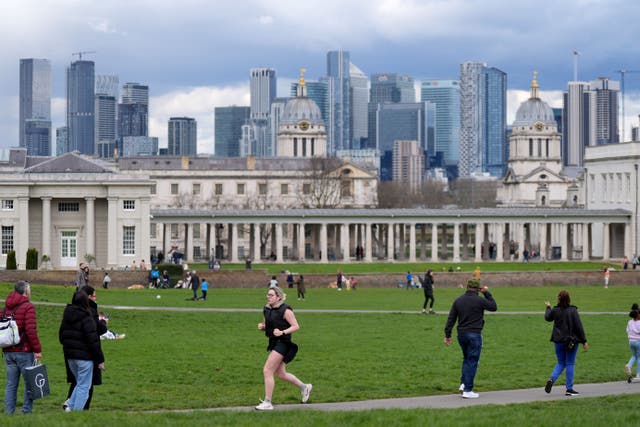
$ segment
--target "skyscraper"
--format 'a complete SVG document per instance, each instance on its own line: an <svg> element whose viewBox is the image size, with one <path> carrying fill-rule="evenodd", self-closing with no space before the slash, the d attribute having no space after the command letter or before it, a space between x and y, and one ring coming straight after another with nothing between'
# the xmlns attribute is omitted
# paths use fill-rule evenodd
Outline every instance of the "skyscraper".
<svg viewBox="0 0 640 427"><path fill-rule="evenodd" d="M271 104L276 96L276 70L269 68L255 68L250 70L250 121L243 126L251 126L251 132L247 131L243 133L244 142L241 148L241 155L247 155L266 156L271 154L271 141L269 137L272 130L269 129L269 120L271 108Z"/></svg>
<svg viewBox="0 0 640 427"><path fill-rule="evenodd" d="M242 126L249 120L250 114L250 107L246 106L229 106L225 107L216 107L214 111L215 121L215 157L240 157L240 141L242 137Z"/></svg>
<svg viewBox="0 0 640 427"><path fill-rule="evenodd" d="M170 117L168 124L168 155L197 156L197 124L195 119L186 117Z"/></svg>
<svg viewBox="0 0 640 427"><path fill-rule="evenodd" d="M95 141L96 145L94 153L99 157L105 158L114 157L114 150L116 146L116 109L117 101L115 96L99 93L95 95Z"/></svg>
<svg viewBox="0 0 640 427"><path fill-rule="evenodd" d="M122 104L143 104L148 106L149 102L149 88L147 85L143 85L139 83L128 82L123 85L122 90Z"/></svg>
<svg viewBox="0 0 640 427"><path fill-rule="evenodd" d="M64 126L56 128L56 156L63 154L70 151L68 148L68 126Z"/></svg>
<svg viewBox="0 0 640 427"><path fill-rule="evenodd" d="M67 116L68 138L68 151L78 150L80 153L92 155L95 153L94 132L95 125L94 121L95 117L95 78L94 69L95 65L93 61L79 60L71 63L67 71Z"/></svg>
<svg viewBox="0 0 640 427"><path fill-rule="evenodd" d="M377 124L376 121L376 116L378 109L378 105L384 103L415 103L415 93L413 76L405 75L401 75L393 73L383 73L381 74L373 74L371 77L371 85L368 110L368 139L367 148L379 149L376 137Z"/></svg>
<svg viewBox="0 0 640 427"><path fill-rule="evenodd" d="M364 147L368 138L368 101L369 97L368 80L367 76L356 66L350 62L350 103L351 107L350 120L350 126L352 138L351 145L351 149L359 149Z"/></svg>
<svg viewBox="0 0 640 427"><path fill-rule="evenodd" d="M598 145L616 143L620 142L618 128L618 98L620 90L620 83L617 81L613 81L605 77L601 77L589 83L592 91L595 91L596 113L596 131L596 142Z"/></svg>
<svg viewBox="0 0 640 427"><path fill-rule="evenodd" d="M436 116L435 120L437 124L435 130L435 137L433 141L427 140L427 149L430 156L434 156L438 153L442 153L444 160L447 165L455 165L459 162L460 148L459 140L460 138L460 83L456 80L424 80L421 85L421 102L427 101L435 105Z"/></svg>
<svg viewBox="0 0 640 427"><path fill-rule="evenodd" d="M329 92L327 134L327 151L329 155L334 154L336 150L350 149L351 135L350 127L351 121L350 115L351 111L350 80L350 54L346 51L339 50L327 52L327 70L328 86Z"/></svg>
<svg viewBox="0 0 640 427"><path fill-rule="evenodd" d="M111 96L117 101L119 97L119 77L116 75L107 75L99 74L95 76L95 94L103 94Z"/></svg>
<svg viewBox="0 0 640 427"><path fill-rule="evenodd" d="M118 106L118 138L129 136L148 136L149 97L149 86L138 83L127 82L122 87L122 101Z"/></svg>
<svg viewBox="0 0 640 427"><path fill-rule="evenodd" d="M27 148L28 155L50 155L51 137L51 66L48 59L20 59L20 83L19 106L19 146ZM27 128L31 135L29 145L27 141ZM31 120L28 125L27 120Z"/></svg>
<svg viewBox="0 0 640 427"><path fill-rule="evenodd" d="M591 91L589 83L585 82L568 82L568 89L563 95L562 152L564 166L583 167L584 147L596 145L596 131L595 121L596 113L596 98L594 92Z"/></svg>
<svg viewBox="0 0 640 427"><path fill-rule="evenodd" d="M485 63L473 62L466 62L461 65L460 91L461 117L460 146L459 177L468 177L475 173L489 173L493 176L500 177L504 174L507 161L506 132L506 73L496 68L488 68Z"/></svg>
<svg viewBox="0 0 640 427"><path fill-rule="evenodd" d="M396 140L393 144L393 168L392 180L406 184L410 190L416 191L422 183L424 172L424 152L419 145L417 140Z"/></svg>

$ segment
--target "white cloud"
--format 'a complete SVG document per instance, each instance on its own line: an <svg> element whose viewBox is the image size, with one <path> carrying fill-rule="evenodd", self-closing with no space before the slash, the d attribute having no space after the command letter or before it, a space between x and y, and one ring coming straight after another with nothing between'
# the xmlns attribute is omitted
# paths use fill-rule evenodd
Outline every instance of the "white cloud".
<svg viewBox="0 0 640 427"><path fill-rule="evenodd" d="M260 16L258 19L259 23L263 25L272 25L274 22L274 18L271 16Z"/></svg>

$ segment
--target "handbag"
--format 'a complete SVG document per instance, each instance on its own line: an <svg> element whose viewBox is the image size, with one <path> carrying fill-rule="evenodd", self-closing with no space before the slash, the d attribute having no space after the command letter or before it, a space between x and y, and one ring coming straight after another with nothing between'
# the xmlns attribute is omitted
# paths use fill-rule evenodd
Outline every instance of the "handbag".
<svg viewBox="0 0 640 427"><path fill-rule="evenodd" d="M0 348L5 348L14 346L18 344L21 340L17 323L14 319L14 315L17 308L23 303L17 305L10 316L6 316L6 306L0 318Z"/></svg>
<svg viewBox="0 0 640 427"><path fill-rule="evenodd" d="M46 366L36 361L33 366L25 368L25 388L30 399L35 400L48 396L50 393L50 389L48 376Z"/></svg>

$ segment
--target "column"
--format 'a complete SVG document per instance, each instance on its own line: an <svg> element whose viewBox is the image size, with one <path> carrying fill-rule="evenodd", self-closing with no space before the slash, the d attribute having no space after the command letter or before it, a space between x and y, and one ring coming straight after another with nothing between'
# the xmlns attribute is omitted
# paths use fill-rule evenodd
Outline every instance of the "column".
<svg viewBox="0 0 640 427"><path fill-rule="evenodd" d="M364 246L364 253L365 261L368 262L372 262L372 248L373 244L372 235L372 226L369 222L365 226L365 240L363 244Z"/></svg>
<svg viewBox="0 0 640 427"><path fill-rule="evenodd" d="M609 230L610 228L610 224L608 223L604 223L603 232L603 258L604 262L609 260L611 256L610 251L610 234Z"/></svg>
<svg viewBox="0 0 640 427"><path fill-rule="evenodd" d="M559 224L560 226L561 248L561 260L563 261L567 261L568 259L568 224L562 223L564 224Z"/></svg>
<svg viewBox="0 0 640 427"><path fill-rule="evenodd" d="M229 223L228 225L230 228L230 237L231 243L228 245L229 249L229 259L231 263L239 263L238 254L238 224L234 223Z"/></svg>
<svg viewBox="0 0 640 427"><path fill-rule="evenodd" d="M497 239L496 244L496 261L503 262L504 260L504 223L495 224L496 236Z"/></svg>
<svg viewBox="0 0 640 427"><path fill-rule="evenodd" d="M394 233L394 224L388 224L388 233L387 248L387 252L388 260L393 261L394 259L394 244L395 240Z"/></svg>
<svg viewBox="0 0 640 427"><path fill-rule="evenodd" d="M416 245L415 224L412 223L408 225L409 237L409 262L416 262Z"/></svg>
<svg viewBox="0 0 640 427"><path fill-rule="evenodd" d="M96 256L95 251L95 197L85 197L86 212L85 219L86 232L85 247L85 254Z"/></svg>
<svg viewBox="0 0 640 427"><path fill-rule="evenodd" d="M420 232L421 236L421 250L420 259L422 260L426 260L426 224L421 224L421 228Z"/></svg>
<svg viewBox="0 0 640 427"><path fill-rule="evenodd" d="M432 223L431 226L431 247L432 245L431 252L431 258L432 262L438 262L438 224L436 223Z"/></svg>
<svg viewBox="0 0 640 427"><path fill-rule="evenodd" d="M458 223L454 223L454 230L453 251L453 262L460 262L460 234L459 225Z"/></svg>
<svg viewBox="0 0 640 427"><path fill-rule="evenodd" d="M186 240L185 241L184 260L187 262L193 262L193 225L186 223L184 224Z"/></svg>
<svg viewBox="0 0 640 427"><path fill-rule="evenodd" d="M343 262L350 262L349 233L349 225L345 223L341 224L340 241Z"/></svg>
<svg viewBox="0 0 640 427"><path fill-rule="evenodd" d="M538 227L539 234L540 248L540 260L543 261L547 259L547 224L545 223L540 223Z"/></svg>
<svg viewBox="0 0 640 427"><path fill-rule="evenodd" d="M107 240L107 264L113 267L118 266L118 247L119 241L117 229L117 207L118 197L107 197L108 205L107 232L108 237ZM169 227L165 227L168 233ZM165 256L168 252L165 249ZM168 243L169 239L166 240Z"/></svg>
<svg viewBox="0 0 640 427"><path fill-rule="evenodd" d="M478 262L482 261L482 246L484 239L484 223L476 223L475 228L475 254L474 261Z"/></svg>
<svg viewBox="0 0 640 427"><path fill-rule="evenodd" d="M469 232L468 231L469 227L468 223L464 223L466 224L462 224L462 259L467 260L468 260L469 256L468 251L469 236Z"/></svg>
<svg viewBox="0 0 640 427"><path fill-rule="evenodd" d="M622 255L629 257L633 256L633 254L631 251L631 224L627 223L624 226L624 254Z"/></svg>
<svg viewBox="0 0 640 427"><path fill-rule="evenodd" d="M590 248L589 229L589 225L588 223L584 223L583 225L582 223L582 261L589 261L590 257Z"/></svg>
<svg viewBox="0 0 640 427"><path fill-rule="evenodd" d="M441 250L443 257L443 259L448 259L448 237L447 233L448 229L448 224L444 223L441 228L441 234L442 238L441 245Z"/></svg>
<svg viewBox="0 0 640 427"><path fill-rule="evenodd" d="M52 258L51 237L51 203L52 197L42 197L42 243L41 256L46 255Z"/></svg>
<svg viewBox="0 0 640 427"><path fill-rule="evenodd" d="M275 223L275 233L276 255L276 263L283 263L283 231L281 223Z"/></svg>
<svg viewBox="0 0 640 427"><path fill-rule="evenodd" d="M304 223L300 223L299 225L298 223L298 255L299 261L304 261L305 259L305 225Z"/></svg>
<svg viewBox="0 0 640 427"><path fill-rule="evenodd" d="M136 232L136 252L140 258L149 263L147 264L151 269L150 250L150 241L151 243L150 230L151 217L150 208L150 197L141 197L139 201L140 207L140 230Z"/></svg>
<svg viewBox="0 0 640 427"><path fill-rule="evenodd" d="M17 267L20 271L26 269L26 252L29 247L29 196L25 197L18 197L18 212L19 224L17 232L17 245L15 246Z"/></svg>
<svg viewBox="0 0 640 427"><path fill-rule="evenodd" d="M524 223L518 223L517 226L518 246L518 250L519 256L522 260L523 256L524 250L529 248L525 248L525 230Z"/></svg>
<svg viewBox="0 0 640 427"><path fill-rule="evenodd" d="M326 263L328 262L327 251L327 224L325 223L321 223L320 226L320 234L319 238L320 242L320 262L322 263Z"/></svg>
<svg viewBox="0 0 640 427"><path fill-rule="evenodd" d="M253 248L253 262L261 262L261 224L255 223L253 226L254 233Z"/></svg>

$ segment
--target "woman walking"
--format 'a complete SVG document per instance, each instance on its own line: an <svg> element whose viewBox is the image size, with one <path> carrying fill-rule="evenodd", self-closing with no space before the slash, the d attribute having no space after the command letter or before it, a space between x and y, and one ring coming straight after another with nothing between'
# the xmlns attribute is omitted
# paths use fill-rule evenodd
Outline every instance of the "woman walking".
<svg viewBox="0 0 640 427"><path fill-rule="evenodd" d="M433 273L432 269L428 269L425 275L423 283L423 288L425 300L423 306L422 313L427 313L427 305L429 301L430 303L429 310L429 314L435 314L433 307L434 301L433 288L434 282Z"/></svg>
<svg viewBox="0 0 640 427"><path fill-rule="evenodd" d="M274 373L280 379L288 382L298 387L301 392L301 403L307 403L312 389L312 384L305 384L294 375L286 371L286 365L293 360L299 347L291 339L291 334L299 330L300 328L291 307L284 303L286 297L281 288L276 286L268 289L267 296L267 303L263 308L264 322L258 324L258 329L264 331L269 340L267 350L269 354L263 369L265 392L265 397L255 409L260 410L273 410L272 397L275 384Z"/></svg>
<svg viewBox="0 0 640 427"><path fill-rule="evenodd" d="M628 323L626 329L629 341L629 344L631 352L631 357L625 367L625 372L627 376L627 382L631 383L633 379L632 373L632 369L635 363L636 365L636 378L640 378L640 310L637 304L634 303L628 316L632 318Z"/></svg>
<svg viewBox="0 0 640 427"><path fill-rule="evenodd" d="M582 324L576 307L570 304L570 296L567 291L563 290L558 293L558 302L556 306L552 308L549 301L546 301L545 320L554 323L550 341L554 342L557 363L545 387L545 392L550 393L553 385L562 372L566 369L566 390L565 395L570 396L579 395L579 393L573 389L574 372L575 364L578 348L578 344L582 344L584 349L587 350L588 346Z"/></svg>

